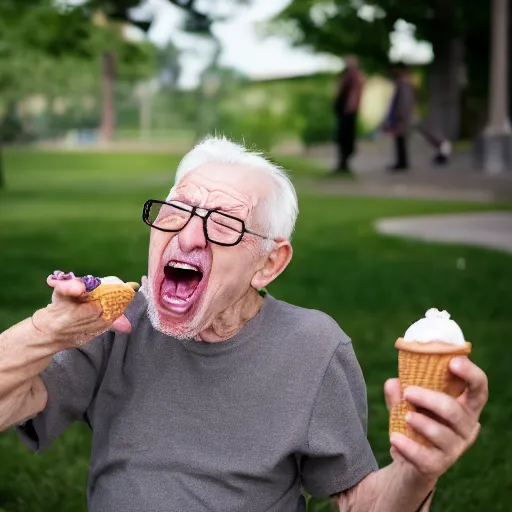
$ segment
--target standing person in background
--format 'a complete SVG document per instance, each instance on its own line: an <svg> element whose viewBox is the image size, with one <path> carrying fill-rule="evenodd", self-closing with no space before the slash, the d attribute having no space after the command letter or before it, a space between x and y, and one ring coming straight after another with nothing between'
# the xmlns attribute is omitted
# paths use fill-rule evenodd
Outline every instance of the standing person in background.
<svg viewBox="0 0 512 512"><path fill-rule="evenodd" d="M338 148L338 157L335 171L340 172L350 172L349 164L349 160L353 155L355 151L355 146L357 123L357 118L362 92L364 85L364 76L359 67L358 57L350 55L345 58L346 68L340 76L334 104L334 109L337 127L337 132L336 141Z"/></svg>
<svg viewBox="0 0 512 512"><path fill-rule="evenodd" d="M409 164L407 146L407 132L410 126L413 116L415 104L415 96L414 89L408 67L403 63L399 63L394 66L393 72L395 77L395 89L388 112L384 127L385 131L393 136L395 140L395 147L396 159L394 165L390 166L388 170L395 171L404 171L409 168Z"/></svg>

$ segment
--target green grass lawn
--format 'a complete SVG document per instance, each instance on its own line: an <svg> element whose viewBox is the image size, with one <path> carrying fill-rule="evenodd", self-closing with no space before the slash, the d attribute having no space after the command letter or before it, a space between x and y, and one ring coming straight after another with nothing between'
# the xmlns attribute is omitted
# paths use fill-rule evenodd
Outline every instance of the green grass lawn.
<svg viewBox="0 0 512 512"><path fill-rule="evenodd" d="M512 329L512 257L503 254L470 247L435 245L378 236L371 227L374 220L384 216L448 212L481 209L486 206L457 203L342 197L315 197L299 190L301 211L294 240L295 255L289 269L269 288L272 295L295 304L320 309L332 315L353 339L368 385L370 441L381 465L388 464L387 414L381 389L385 379L396 375L397 355L393 345L408 325L433 306L450 311L474 346L473 359L489 374L491 398L482 418L483 431L477 444L440 482L433 510L439 512L510 511L512 494L512 389L509 378L512 356L507 349ZM141 208L145 199L166 197L178 159L177 155L56 153L10 151L5 155L8 189L0 193L0 332L48 303L50 293L44 279L54 269L73 270L76 274L117 275L126 280L138 280L146 271L148 228L141 222ZM77 512L85 510L85 491L91 435L83 425L75 425L43 455L31 455L11 432L0 435L0 512ZM297 169L297 174L318 173L305 159L286 158L283 164ZM456 263L462 257L466 263L465 270L459 270Z"/></svg>

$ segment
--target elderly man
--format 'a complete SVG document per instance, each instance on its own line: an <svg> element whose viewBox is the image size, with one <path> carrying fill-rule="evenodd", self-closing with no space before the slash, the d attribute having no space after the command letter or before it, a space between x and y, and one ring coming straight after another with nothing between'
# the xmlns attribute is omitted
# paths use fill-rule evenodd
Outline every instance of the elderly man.
<svg viewBox="0 0 512 512"><path fill-rule="evenodd" d="M175 184L165 201L148 200L142 217L151 230L148 277L125 313L111 324L102 320L99 305L84 300L84 283L78 279L62 281L47 279L53 290L52 303L0 335L0 427L16 426L23 440L35 451L45 450L75 419L87 421L93 433L88 489L89 511L297 512L305 509L301 489L318 496L335 497L342 511L379 512L414 512L420 508L440 477L477 439L479 415L487 399L486 375L465 357L453 361L451 370L468 384L460 399L420 388L408 388L407 399L431 414L411 414L410 425L433 442L433 447L422 446L400 434L391 435L393 462L379 471L366 436L366 389L350 340L330 317L318 311L299 308L258 292L284 271L293 256L290 240L298 210L295 190L285 174L268 160L224 139L208 139L192 150L179 165ZM391 378L384 387L389 406L399 398L399 382Z"/></svg>

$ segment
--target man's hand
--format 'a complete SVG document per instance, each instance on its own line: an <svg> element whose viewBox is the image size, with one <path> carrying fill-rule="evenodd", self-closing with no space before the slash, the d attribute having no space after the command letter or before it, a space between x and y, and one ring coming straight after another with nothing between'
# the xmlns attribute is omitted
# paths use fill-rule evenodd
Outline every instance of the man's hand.
<svg viewBox="0 0 512 512"><path fill-rule="evenodd" d="M412 386L407 388L404 393L405 399L413 405L426 411L430 416L418 412L410 413L406 419L409 425L432 443L434 447L426 447L399 433L392 433L390 440L392 445L391 454L396 462L402 462L405 470L416 472L420 478L435 480L448 470L473 444L477 438L480 428L479 418L482 410L488 399L488 382L485 373L466 357L458 357L451 360L450 371L466 382L466 388L462 395L456 399L446 394ZM400 387L398 378L386 381L385 388L386 403L389 409L400 400Z"/></svg>
<svg viewBox="0 0 512 512"><path fill-rule="evenodd" d="M80 279L58 280L48 276L47 284L53 288L52 301L46 308L37 311L32 318L34 327L45 334L49 335L51 339L66 349L86 343L98 335L110 329L114 329L120 332L131 333L131 326L127 318L123 315L110 324L102 318L102 311L98 302L94 301L88 302L85 285Z"/></svg>
<svg viewBox="0 0 512 512"><path fill-rule="evenodd" d="M88 302L85 285L80 279L58 280L50 276L46 281L53 289L52 302L46 307L35 312L33 316L18 323L0 334L0 418L0 431L24 421L42 411L46 405L48 394L44 383L40 375L51 362L54 355L60 351L78 346L88 342L101 333L113 328L119 331L129 333L132 327L126 317L122 316L112 322L105 321L102 317L102 309L97 301Z"/></svg>
<svg viewBox="0 0 512 512"><path fill-rule="evenodd" d="M340 510L350 512L416 512L421 505L423 512L429 509L430 499L424 502L435 486L438 478L450 468L476 440L480 428L479 417L488 397L487 377L483 371L465 357L457 357L451 361L450 370L466 383L466 388L462 395L456 399L445 394L418 387L408 387L405 391L405 398L426 413L413 413L407 421L412 428L433 443L433 447L426 447L399 433L391 433L391 454L394 460L392 464L369 475L354 487L340 495L338 501ZM386 403L389 409L400 401L400 384L398 378L386 381L385 388Z"/></svg>

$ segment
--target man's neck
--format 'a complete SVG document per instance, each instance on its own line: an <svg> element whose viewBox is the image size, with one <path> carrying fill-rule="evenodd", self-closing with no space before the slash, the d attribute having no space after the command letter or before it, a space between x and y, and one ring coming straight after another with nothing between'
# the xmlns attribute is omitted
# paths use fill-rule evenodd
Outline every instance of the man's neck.
<svg viewBox="0 0 512 512"><path fill-rule="evenodd" d="M198 335L198 340L206 342L219 342L227 340L236 335L244 326L247 322L257 315L263 305L264 299L255 289L250 288L248 292L239 300L215 318L211 325Z"/></svg>

